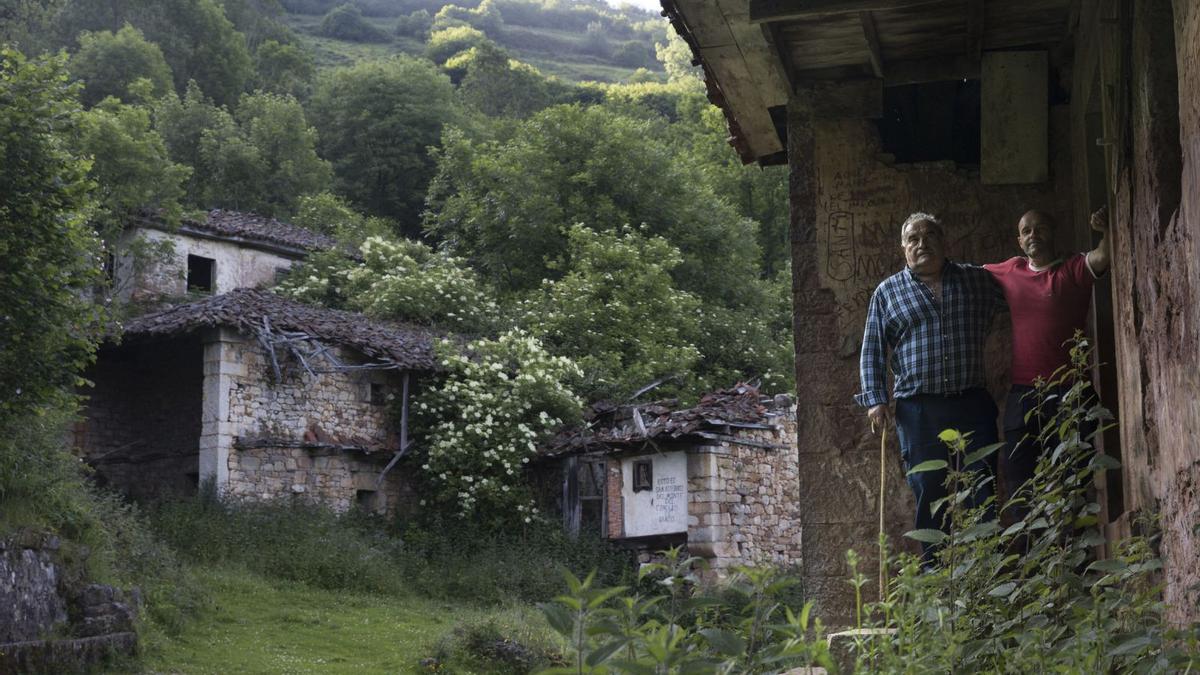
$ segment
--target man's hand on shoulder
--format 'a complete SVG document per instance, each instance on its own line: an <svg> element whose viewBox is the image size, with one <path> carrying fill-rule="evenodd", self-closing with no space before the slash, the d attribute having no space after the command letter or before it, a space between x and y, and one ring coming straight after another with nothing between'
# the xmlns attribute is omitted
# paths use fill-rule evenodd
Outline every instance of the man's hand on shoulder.
<svg viewBox="0 0 1200 675"><path fill-rule="evenodd" d="M868 409L867 416L870 422L873 433L879 433L892 425L892 417L890 409L887 404L879 404Z"/></svg>

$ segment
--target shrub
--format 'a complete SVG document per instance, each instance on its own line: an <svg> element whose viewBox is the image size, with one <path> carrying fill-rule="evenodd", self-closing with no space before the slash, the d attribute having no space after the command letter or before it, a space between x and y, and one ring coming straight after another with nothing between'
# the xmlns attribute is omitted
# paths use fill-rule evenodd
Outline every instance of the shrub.
<svg viewBox="0 0 1200 675"><path fill-rule="evenodd" d="M438 65L443 64L452 57L458 54L487 41L487 37L480 30L467 26L455 26L433 32L426 46L426 57Z"/></svg>
<svg viewBox="0 0 1200 675"><path fill-rule="evenodd" d="M433 19L428 11L423 9L415 11L408 15L402 16L397 19L394 31L397 35L411 37L419 40L424 41L428 38L430 30L433 24Z"/></svg>
<svg viewBox="0 0 1200 675"><path fill-rule="evenodd" d="M531 522L538 514L525 479L526 464L535 456L537 445L563 424L580 420L582 403L567 384L581 375L577 366L567 358L550 355L536 339L520 331L509 331L496 338L472 341L464 354L461 347L444 340L438 349L446 377L416 398L416 417L424 438L420 457L422 475L429 504L444 512L453 512L462 518L481 518L500 524Z"/></svg>
<svg viewBox="0 0 1200 675"><path fill-rule="evenodd" d="M334 8L326 14L321 23L319 30L320 35L336 39L355 42L386 42L390 39L386 33L366 20L358 6L348 3Z"/></svg>
<svg viewBox="0 0 1200 675"><path fill-rule="evenodd" d="M494 673L498 675L521 675L554 665L561 665L561 643L546 624L544 618L528 608L519 606L492 613L487 616L462 622L441 638L435 647L432 658L426 661L427 666L452 672L467 671Z"/></svg>

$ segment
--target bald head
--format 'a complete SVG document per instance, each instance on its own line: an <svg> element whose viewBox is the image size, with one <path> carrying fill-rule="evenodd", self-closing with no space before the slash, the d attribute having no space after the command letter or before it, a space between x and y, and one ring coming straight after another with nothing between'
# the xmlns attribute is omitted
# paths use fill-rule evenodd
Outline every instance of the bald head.
<svg viewBox="0 0 1200 675"><path fill-rule="evenodd" d="M1029 210L1020 219L1018 223L1018 244L1034 265L1041 267L1048 265L1057 258L1054 240L1055 220L1050 214L1039 210Z"/></svg>

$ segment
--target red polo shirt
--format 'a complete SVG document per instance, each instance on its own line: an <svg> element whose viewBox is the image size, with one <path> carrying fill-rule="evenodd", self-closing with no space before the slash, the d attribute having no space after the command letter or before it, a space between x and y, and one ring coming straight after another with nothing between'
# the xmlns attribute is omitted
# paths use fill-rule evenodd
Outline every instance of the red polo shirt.
<svg viewBox="0 0 1200 675"><path fill-rule="evenodd" d="M1085 329L1091 298L1094 276L1087 264L1086 254L1074 254L1054 266L1037 271L1031 269L1027 257L1014 257L1001 263L983 265L1003 289L1011 314L1013 338L1012 384L1031 385L1037 377L1048 378L1060 367L1069 362L1069 347L1065 344L1077 330Z"/></svg>

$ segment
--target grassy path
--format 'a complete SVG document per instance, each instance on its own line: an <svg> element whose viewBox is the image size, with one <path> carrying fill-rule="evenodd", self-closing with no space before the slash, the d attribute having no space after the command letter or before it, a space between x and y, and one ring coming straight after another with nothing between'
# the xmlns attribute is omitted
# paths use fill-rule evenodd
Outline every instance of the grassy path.
<svg viewBox="0 0 1200 675"><path fill-rule="evenodd" d="M420 673L419 659L431 654L435 643L458 622L481 614L480 609L422 598L396 598L316 589L297 583L268 579L244 571L204 570L199 575L212 594L213 606L194 619L179 637L154 639L147 649L144 666L149 673Z"/></svg>

